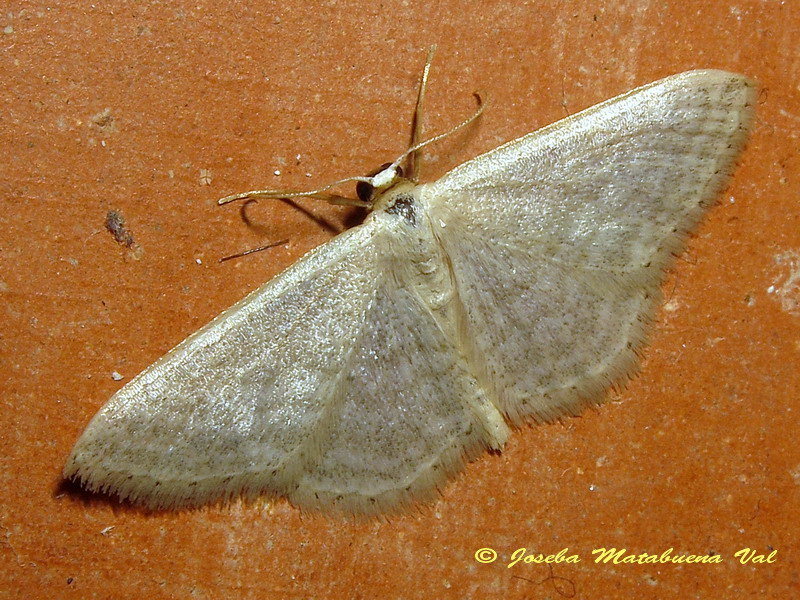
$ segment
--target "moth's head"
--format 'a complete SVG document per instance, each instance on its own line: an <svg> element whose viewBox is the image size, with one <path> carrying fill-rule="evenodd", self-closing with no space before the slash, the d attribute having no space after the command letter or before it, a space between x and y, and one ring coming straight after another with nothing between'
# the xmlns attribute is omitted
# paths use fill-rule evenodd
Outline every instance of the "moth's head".
<svg viewBox="0 0 800 600"><path fill-rule="evenodd" d="M365 202L372 204L372 210L376 208L374 200L385 191L392 187L403 178L403 171L401 167L394 163L386 163L366 176L369 181L358 181L356 185L356 192L359 199Z"/></svg>

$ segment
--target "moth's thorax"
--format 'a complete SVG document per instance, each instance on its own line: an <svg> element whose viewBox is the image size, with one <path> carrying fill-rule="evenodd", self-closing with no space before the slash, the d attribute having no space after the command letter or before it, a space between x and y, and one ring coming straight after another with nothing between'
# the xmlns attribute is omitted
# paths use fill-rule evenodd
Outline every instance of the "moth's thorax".
<svg viewBox="0 0 800 600"><path fill-rule="evenodd" d="M430 225L428 212L420 197L422 187L404 179L385 190L376 192L371 212L367 219L375 223L382 230L395 236L412 239L418 239L427 241L423 245L427 246L433 236Z"/></svg>
<svg viewBox="0 0 800 600"><path fill-rule="evenodd" d="M414 199L418 202L419 195L418 190L418 186L406 179L399 179L396 183L384 190L376 191L373 199L372 212L376 212L393 209L399 203L396 209L397 211L404 210L404 206L408 206L410 197Z"/></svg>
<svg viewBox="0 0 800 600"><path fill-rule="evenodd" d="M435 234L428 209L422 197L423 187L406 180L402 181L376 196L373 210L367 219L374 223L376 234L382 238L379 246L381 250L376 258L382 269L391 269L423 298L433 311L444 309L453 297L452 283L443 249Z"/></svg>

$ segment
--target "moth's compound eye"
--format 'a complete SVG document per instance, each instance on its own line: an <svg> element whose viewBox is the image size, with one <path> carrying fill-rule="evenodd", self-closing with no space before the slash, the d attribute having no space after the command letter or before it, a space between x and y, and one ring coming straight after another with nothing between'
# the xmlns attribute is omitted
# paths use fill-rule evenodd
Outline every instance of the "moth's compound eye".
<svg viewBox="0 0 800 600"><path fill-rule="evenodd" d="M356 192L359 199L365 202L371 201L376 187L371 184L366 182L358 182L356 186ZM391 166L393 164L388 162L381 165L381 166L367 174L367 177L374 177ZM400 176L402 176L402 171L400 167L396 167L396 173Z"/></svg>
<svg viewBox="0 0 800 600"><path fill-rule="evenodd" d="M366 182L359 181L356 185L356 192L359 199L365 202L370 202L375 190L374 186Z"/></svg>

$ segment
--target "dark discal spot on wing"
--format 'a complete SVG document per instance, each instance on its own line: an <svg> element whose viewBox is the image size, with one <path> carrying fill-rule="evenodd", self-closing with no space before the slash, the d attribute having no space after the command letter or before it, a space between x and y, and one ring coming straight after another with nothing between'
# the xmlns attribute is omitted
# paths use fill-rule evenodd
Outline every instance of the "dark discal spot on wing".
<svg viewBox="0 0 800 600"><path fill-rule="evenodd" d="M415 226L417 225L416 213L417 208L415 204L413 196L409 194L398 194L395 199L394 204L390 206L386 209L386 213L397 215L405 219L410 225Z"/></svg>

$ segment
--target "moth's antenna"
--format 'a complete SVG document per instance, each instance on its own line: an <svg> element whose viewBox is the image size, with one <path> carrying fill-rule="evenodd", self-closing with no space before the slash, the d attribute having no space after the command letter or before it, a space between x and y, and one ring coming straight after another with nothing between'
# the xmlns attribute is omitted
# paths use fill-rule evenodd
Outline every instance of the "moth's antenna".
<svg viewBox="0 0 800 600"><path fill-rule="evenodd" d="M363 182L376 189L385 189L396 181L399 175L399 165L407 158L411 181L416 183L419 179L421 160L419 150L450 135L472 123L480 116L488 104L488 96L482 92L473 92L479 106L472 116L448 131L421 142L423 107L426 88L433 56L436 49L435 45L430 47L421 79L415 111L412 132L411 146L387 167L370 177L348 177L314 190L308 191L284 190L256 190L227 196L217 201L221 205L244 199L270 198L274 199L283 198L306 197L325 201L331 204L371 208L373 203L326 192L329 190L344 183L353 182Z"/></svg>
<svg viewBox="0 0 800 600"><path fill-rule="evenodd" d="M395 172L400 163L407 157L415 154L421 149L450 135L467 126L477 119L482 113L488 104L488 100L482 99L486 96L485 92L478 91L473 93L478 103L478 107L474 114L464 121L451 129L422 142L413 145L405 152L401 155L388 167L382 171L382 173Z"/></svg>
<svg viewBox="0 0 800 600"><path fill-rule="evenodd" d="M433 57L436 50L436 45L432 45L429 50L421 78L413 120L412 135L410 147L414 147L418 145L422 137L423 127L423 110L424 100L428 79ZM416 184L419 180L422 158L418 151L416 150L409 155L408 167L409 179Z"/></svg>
<svg viewBox="0 0 800 600"><path fill-rule="evenodd" d="M237 200L246 199L269 198L275 199L280 198L307 197L323 200L335 205L346 205L364 207L370 207L370 203L333 194L326 193L326 191L341 184L353 181L371 183L372 178L355 176L343 179L317 189L309 191L279 190L256 190L227 196L217 201L220 206Z"/></svg>

